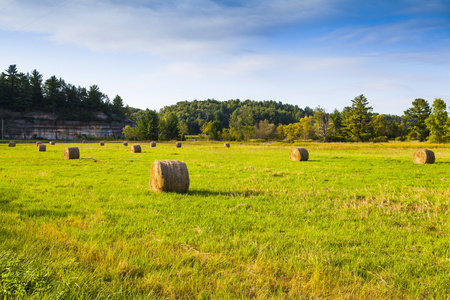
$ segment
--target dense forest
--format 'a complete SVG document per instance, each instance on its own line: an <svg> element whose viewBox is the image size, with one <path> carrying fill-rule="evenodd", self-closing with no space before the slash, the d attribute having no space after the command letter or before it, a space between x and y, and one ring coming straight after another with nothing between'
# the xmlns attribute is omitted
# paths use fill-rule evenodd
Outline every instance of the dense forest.
<svg viewBox="0 0 450 300"><path fill-rule="evenodd" d="M26 74L18 71L16 65L10 65L10 67L0 74L0 106L3 117L16 113L22 113L32 111L48 112L57 114L61 119L68 120L91 121L95 119L96 112L102 112L111 120L121 121L127 112L123 105L123 101L121 97L117 95L111 102L108 96L102 93L97 85L93 85L88 88L81 87L66 83L63 79L52 76L48 79L44 81L42 75L36 70Z"/></svg>
<svg viewBox="0 0 450 300"><path fill-rule="evenodd" d="M307 106L302 109L297 106L274 101L260 101L232 99L227 101L207 100L181 101L174 105L164 107L158 112L151 110L143 110L125 106L121 97L117 95L112 102L95 84L88 89L68 84L62 79L53 76L44 81L41 74L34 69L30 74L19 73L14 64L0 74L0 115L7 118L8 114L38 111L53 113L66 120L93 121L97 112L103 112L110 121L121 121L126 115L136 122L136 127L127 126L122 130L126 139L145 139L160 140L183 139L190 136L213 140L247 140L251 139L292 141L297 140L313 140L327 142L339 141L382 142L393 140L415 140L442 143L450 141L450 123L446 103L440 98L435 99L431 105L427 100L419 98L412 101L412 106L405 110L403 116L376 114L363 94L355 97L347 107L328 112L319 106L312 110Z"/></svg>

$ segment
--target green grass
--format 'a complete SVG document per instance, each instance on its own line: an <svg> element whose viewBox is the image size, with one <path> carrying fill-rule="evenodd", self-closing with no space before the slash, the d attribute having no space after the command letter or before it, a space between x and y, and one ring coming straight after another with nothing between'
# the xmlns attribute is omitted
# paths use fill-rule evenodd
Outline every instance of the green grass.
<svg viewBox="0 0 450 300"><path fill-rule="evenodd" d="M310 161L294 162L287 157L294 144L273 143L231 144L231 148L225 148L222 143L187 142L179 149L172 143L158 143L156 149L141 141L143 153L131 153L119 142L107 142L103 148L96 143L47 145L47 152L38 152L34 144L0 145L0 296L4 298L59 299L175 299L235 299L258 298L301 299L419 298L434 299L450 299L450 147L407 143L369 144L297 144L309 149ZM191 181L189 194L155 194L148 189L152 161L163 159L183 160L187 165ZM436 163L431 165L412 164L412 154L421 146L435 151ZM68 146L79 146L81 159L63 160L64 148Z"/></svg>

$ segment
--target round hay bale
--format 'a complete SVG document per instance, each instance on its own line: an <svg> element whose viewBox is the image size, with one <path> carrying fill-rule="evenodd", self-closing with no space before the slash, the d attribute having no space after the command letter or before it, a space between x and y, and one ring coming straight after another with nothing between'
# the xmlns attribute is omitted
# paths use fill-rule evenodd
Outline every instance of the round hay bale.
<svg viewBox="0 0 450 300"><path fill-rule="evenodd" d="M55 145L55 142L54 141L50 141L49 144L51 145Z"/></svg>
<svg viewBox="0 0 450 300"><path fill-rule="evenodd" d="M104 146L104 142L102 140L100 143L100 146Z"/></svg>
<svg viewBox="0 0 450 300"><path fill-rule="evenodd" d="M130 152L135 153L141 153L141 146L139 145L132 145L130 148Z"/></svg>
<svg viewBox="0 0 450 300"><path fill-rule="evenodd" d="M44 144L39 144L38 147L38 151L41 152L45 152L46 150L46 145Z"/></svg>
<svg viewBox="0 0 450 300"><path fill-rule="evenodd" d="M16 145L17 144L13 141L10 141L9 143L9 147L15 147Z"/></svg>
<svg viewBox="0 0 450 300"><path fill-rule="evenodd" d="M181 161L173 160L166 160L160 161L156 160L152 165L151 169L150 182L150 189L153 191L158 193L163 192L170 192L187 193L189 188L189 176L187 167L185 163Z"/></svg>
<svg viewBox="0 0 450 300"><path fill-rule="evenodd" d="M123 144L124 146L128 146L128 142L126 141L124 141Z"/></svg>
<svg viewBox="0 0 450 300"><path fill-rule="evenodd" d="M85 140L83 140L82 143L85 144L88 142Z"/></svg>
<svg viewBox="0 0 450 300"><path fill-rule="evenodd" d="M433 164L435 161L435 156L433 151L426 149L418 149L414 154L413 158L413 162L417 164Z"/></svg>
<svg viewBox="0 0 450 300"><path fill-rule="evenodd" d="M309 159L309 155L308 151L304 148L295 148L290 151L289 156L290 160L297 161L306 161Z"/></svg>
<svg viewBox="0 0 450 300"><path fill-rule="evenodd" d="M176 145L177 148L181 148L181 144L182 146L181 142L177 142Z"/></svg>
<svg viewBox="0 0 450 300"><path fill-rule="evenodd" d="M80 152L78 147L66 147L64 151L64 158L67 159L79 159L80 155Z"/></svg>
<svg viewBox="0 0 450 300"><path fill-rule="evenodd" d="M152 141L150 144L151 147L156 147L156 142Z"/></svg>
<svg viewBox="0 0 450 300"><path fill-rule="evenodd" d="M228 147L230 147L230 143L224 143L224 147L230 148Z"/></svg>
<svg viewBox="0 0 450 300"><path fill-rule="evenodd" d="M41 144L43 143L41 141L37 141L36 144L37 147Z"/></svg>

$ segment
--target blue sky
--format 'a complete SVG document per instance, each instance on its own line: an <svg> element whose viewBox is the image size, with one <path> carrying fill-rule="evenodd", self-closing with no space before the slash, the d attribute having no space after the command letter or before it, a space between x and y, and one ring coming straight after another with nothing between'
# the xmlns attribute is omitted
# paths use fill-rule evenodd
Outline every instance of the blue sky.
<svg viewBox="0 0 450 300"><path fill-rule="evenodd" d="M129 106L158 110L179 101L212 98L222 101L232 99L272 100L314 108L320 106L329 111L351 105L351 99L361 94L365 95L375 112L401 115L417 97L431 101L440 97L450 105L450 0L444 0L228 0L39 0L0 0L0 66L4 71L10 64L16 64L20 72L30 72L36 68L46 79L53 75L63 78L67 83L88 87L95 84L112 99L118 93Z"/></svg>

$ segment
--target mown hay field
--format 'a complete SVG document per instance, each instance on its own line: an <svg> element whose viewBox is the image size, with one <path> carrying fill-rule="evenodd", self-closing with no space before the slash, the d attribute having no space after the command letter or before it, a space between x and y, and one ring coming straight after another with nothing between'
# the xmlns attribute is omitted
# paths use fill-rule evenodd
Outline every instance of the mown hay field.
<svg viewBox="0 0 450 300"><path fill-rule="evenodd" d="M0 296L7 299L17 297L41 299L236 299L261 298L282 299L370 299L450 298L450 146L404 143L378 144L284 144L280 143L244 144L232 143L229 149L221 143L183 142L183 148L176 148L174 143L160 143L154 148L141 141L142 153L131 153L123 142L106 142L104 147L97 143L56 143L43 152L37 151L35 144L0 145ZM190 185L188 194L153 193L149 187L150 169L154 160L184 160L189 172ZM424 147L433 151L437 161L433 164L413 164L414 151ZM290 161L289 152L295 147L305 147L309 153L309 161ZM78 146L81 158L72 160L64 159L64 148Z"/></svg>

